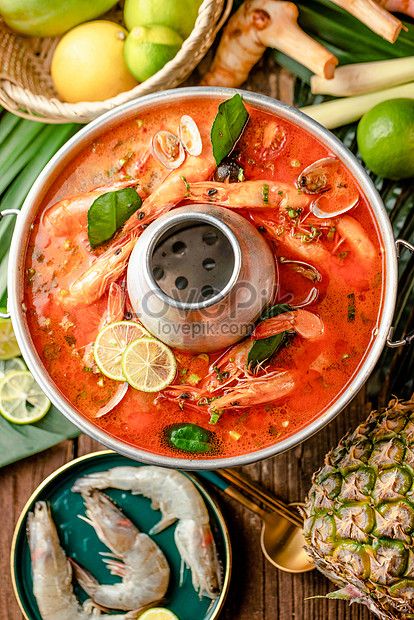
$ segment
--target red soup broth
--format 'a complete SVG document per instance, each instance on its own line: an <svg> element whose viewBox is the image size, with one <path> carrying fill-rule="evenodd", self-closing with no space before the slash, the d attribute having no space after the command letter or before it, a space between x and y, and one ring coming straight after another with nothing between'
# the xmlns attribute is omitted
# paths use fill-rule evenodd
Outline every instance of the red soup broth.
<svg viewBox="0 0 414 620"><path fill-rule="evenodd" d="M211 125L217 112L218 101L194 99L160 105L113 129L91 144L69 164L50 189L40 209L31 233L27 251L25 300L28 325L36 348L44 365L58 389L81 415L110 435L145 451L183 458L189 454L175 450L165 439L165 429L177 423L195 423L211 431L215 439L212 450L199 458L230 457L269 447L295 433L320 416L344 392L363 361L375 337L381 310L383 279L382 275L383 253L373 212L361 191L359 204L349 213L361 226L375 248L374 256L366 261L357 258L352 244L335 234L335 226L325 226L315 236L305 220L301 225L294 213L263 212L275 231L274 239L262 226L256 211L243 210L242 214L257 225L279 257L306 260L286 240L286 235L294 236L309 249L309 260L322 274L317 300L306 308L320 317L324 325L324 335L312 343L296 335L269 363L269 369L293 369L299 379L293 392L275 402L226 410L215 425L210 425L207 410L199 410L129 388L122 402L106 416L95 419L96 412L111 399L120 384L90 370L84 360L85 347L94 341L107 301L107 292L97 302L66 308L58 296L103 250L92 251L87 241L86 211L69 218L66 236L53 236L44 224L43 214L56 202L117 181L126 173L137 176L149 194L169 173L148 151L147 145L158 130L168 129L176 134L181 115L190 114L199 126L204 148L209 145ZM285 182L294 187L300 171L317 160L332 155L324 145L304 130L272 114L247 106L251 118L236 148L236 156L244 171L245 179ZM277 301L304 300L314 283L283 261L279 266L280 288ZM190 378L203 379L215 357L174 351L178 365L176 383L186 384ZM332 269L318 262L318 250L327 247L332 257ZM269 147L265 128L277 124L276 138Z"/></svg>

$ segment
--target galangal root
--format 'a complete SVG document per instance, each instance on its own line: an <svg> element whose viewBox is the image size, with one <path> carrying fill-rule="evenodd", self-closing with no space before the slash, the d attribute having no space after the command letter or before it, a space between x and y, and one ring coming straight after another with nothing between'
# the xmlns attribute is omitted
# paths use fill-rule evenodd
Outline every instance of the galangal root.
<svg viewBox="0 0 414 620"><path fill-rule="evenodd" d="M234 87L240 86L247 78L250 70L259 60L268 46L281 51L300 63L322 78L329 79L333 77L338 60L332 53L305 33L297 24L298 10L295 4L280 0L246 0L228 22L225 28L215 57L211 67L202 80L201 84ZM376 33L391 43L395 42L403 26L402 22L385 9L394 10L414 15L414 0L379 0L377 4L374 0L331 0L336 4L354 16Z"/></svg>
<svg viewBox="0 0 414 620"><path fill-rule="evenodd" d="M214 61L209 71L202 80L202 84L235 87L239 86L246 80L250 70L262 56L268 46L278 49L303 64L316 74L326 78L332 78L338 61L334 55L304 32L297 24L298 12L296 5L290 2L278 0L246 0L236 13L232 16L224 30Z"/></svg>

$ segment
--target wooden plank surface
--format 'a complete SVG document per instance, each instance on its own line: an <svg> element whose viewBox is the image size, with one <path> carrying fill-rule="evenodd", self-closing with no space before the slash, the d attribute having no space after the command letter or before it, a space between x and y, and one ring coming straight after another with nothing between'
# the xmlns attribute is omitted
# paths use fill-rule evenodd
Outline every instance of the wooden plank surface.
<svg viewBox="0 0 414 620"><path fill-rule="evenodd" d="M228 523L231 534L234 557L234 566L231 591L222 616L224 620L368 620L371 616L362 606L349 607L345 602L328 601L321 597L333 588L329 582L315 571L302 575L291 575L280 572L265 561L260 549L260 520L233 501L212 489L212 494L218 499ZM86 454L100 448L99 444L82 435L78 440L65 442L47 452L6 468L0 471L0 507L3 515L0 530L0 572L2 579L0 590L0 620L23 620L14 597L9 570L9 552L14 525L22 508L30 494L47 475L64 463L79 455ZM369 409L364 389L345 410L327 427L312 438L286 453L269 460L243 468L246 474L287 501L302 501L310 484L312 472L322 464L325 453L336 444L342 435L366 417ZM246 87L289 102L292 96L292 80L284 71L278 72L269 54L255 69ZM197 74L192 81L197 83Z"/></svg>

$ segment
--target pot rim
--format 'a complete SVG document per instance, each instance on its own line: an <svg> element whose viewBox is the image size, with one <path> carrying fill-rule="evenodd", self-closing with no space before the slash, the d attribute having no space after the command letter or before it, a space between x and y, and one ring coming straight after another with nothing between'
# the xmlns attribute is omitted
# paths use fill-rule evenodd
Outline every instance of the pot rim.
<svg viewBox="0 0 414 620"><path fill-rule="evenodd" d="M196 470L240 466L275 456L293 447L312 436L337 416L361 388L371 373L384 347L391 326L396 301L398 274L396 249L392 228L382 201L372 181L352 153L330 132L318 123L295 108L264 95L238 89L215 87L186 87L151 94L122 105L100 116L78 132L57 152L41 173L32 187L23 205L17 221L10 249L8 280L8 300L13 326L19 346L31 372L48 397L62 413L82 431L109 448L130 458L151 464L173 468ZM274 113L308 132L330 149L344 164L358 183L374 212L384 249L383 260L386 276L382 293L382 306L378 332L367 353L352 379L336 400L329 405L327 410L309 424L284 440L262 449L233 457L204 459L178 458L155 454L133 446L106 433L73 408L65 397L61 394L44 367L35 348L25 321L25 314L22 304L23 296L24 266L28 233L39 204L65 161L69 161L94 138L131 116L157 104L195 98L212 99L223 99L233 96L236 92L240 93L248 104L267 112Z"/></svg>

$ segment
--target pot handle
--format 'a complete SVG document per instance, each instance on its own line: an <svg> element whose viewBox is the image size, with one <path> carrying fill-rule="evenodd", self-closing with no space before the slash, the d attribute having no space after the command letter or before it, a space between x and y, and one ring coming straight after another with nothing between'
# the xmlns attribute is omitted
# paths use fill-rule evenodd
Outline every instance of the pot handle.
<svg viewBox="0 0 414 620"><path fill-rule="evenodd" d="M20 212L18 209L10 208L11 209L6 209L0 212L0 222L4 217L12 215L18 216ZM6 319L10 318L10 313L8 312L4 313L0 312L0 318L2 318Z"/></svg>
<svg viewBox="0 0 414 620"><path fill-rule="evenodd" d="M391 326L387 338L387 346L391 348L395 348L411 343L414 339L414 331L408 334L403 338L399 340L393 340L394 326ZM397 258L401 257L400 256L401 249L407 249L414 254L414 245L402 239L398 239L395 241L397 253Z"/></svg>

